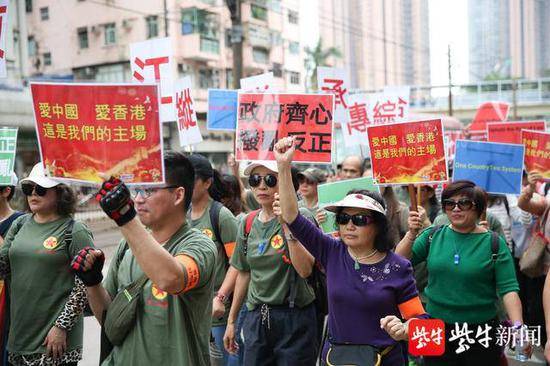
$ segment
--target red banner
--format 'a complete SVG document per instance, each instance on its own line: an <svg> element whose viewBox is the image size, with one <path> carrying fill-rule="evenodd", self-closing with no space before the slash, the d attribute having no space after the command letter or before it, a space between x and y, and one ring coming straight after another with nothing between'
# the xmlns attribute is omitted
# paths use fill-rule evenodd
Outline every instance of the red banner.
<svg viewBox="0 0 550 366"><path fill-rule="evenodd" d="M320 94L277 94L273 93L259 94L251 94L239 94L236 143L236 160L274 160L273 153L274 144L280 139L287 136L295 136L298 143L294 160L298 162L321 163L331 163L332 132L334 103L334 95Z"/></svg>
<svg viewBox="0 0 550 366"><path fill-rule="evenodd" d="M550 180L550 133L521 130L522 141L525 146L525 168L527 172L538 171L546 180Z"/></svg>
<svg viewBox="0 0 550 366"><path fill-rule="evenodd" d="M545 121L522 121L517 122L487 123L487 131L488 141L493 142L522 144L521 134L521 130L545 131Z"/></svg>
<svg viewBox="0 0 550 366"><path fill-rule="evenodd" d="M487 122L498 122L505 121L507 118L510 106L509 103L503 102L485 102L479 106L471 125L469 126L469 130L474 131L485 131L486 129Z"/></svg>
<svg viewBox="0 0 550 366"><path fill-rule="evenodd" d="M421 183L443 182L448 180L447 167L445 152L442 122L438 120L434 120L373 126L368 128L369 145L371 154L373 176L376 184L398 184Z"/></svg>
<svg viewBox="0 0 550 366"><path fill-rule="evenodd" d="M164 179L161 126L159 119L158 86L153 85L118 84L114 85L31 83L31 90L33 99L36 127L42 160L49 175L53 177L82 182L100 182L104 179L100 175L119 177L129 183L162 183Z"/></svg>

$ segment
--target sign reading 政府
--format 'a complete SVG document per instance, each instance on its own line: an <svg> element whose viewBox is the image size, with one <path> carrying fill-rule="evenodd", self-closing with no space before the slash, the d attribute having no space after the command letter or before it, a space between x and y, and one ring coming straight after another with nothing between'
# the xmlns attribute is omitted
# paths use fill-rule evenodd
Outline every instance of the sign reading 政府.
<svg viewBox="0 0 550 366"><path fill-rule="evenodd" d="M258 94L245 93L239 95L237 127L236 136L236 160L274 160L273 153L274 144L280 139L287 136L295 136L297 147L294 159L296 162L331 163L331 154L334 96L327 94L276 94L272 93Z"/></svg>
<svg viewBox="0 0 550 366"><path fill-rule="evenodd" d="M12 177L12 173L14 169L14 165L16 153L17 139L18 128L1 127L0 130L0 185L13 185Z"/></svg>
<svg viewBox="0 0 550 366"><path fill-rule="evenodd" d="M132 76L132 80L139 82L158 82L160 85L160 118L161 122L170 122L176 120L176 109L174 95L174 75L175 69L173 65L174 61L171 38L162 38L160 39L154 39L141 42L132 43L130 46L130 55Z"/></svg>
<svg viewBox="0 0 550 366"><path fill-rule="evenodd" d="M117 176L129 183L147 184L164 182L162 131L159 119L159 96L158 86L154 84L74 84L52 83L31 83L36 129L42 160L48 173L51 177L72 181L100 183L104 180L102 176Z"/></svg>
<svg viewBox="0 0 550 366"><path fill-rule="evenodd" d="M374 180L376 184L403 184L443 182L448 180L448 176L442 123L439 119L433 120L372 126L367 129L368 134Z"/></svg>
<svg viewBox="0 0 550 366"><path fill-rule="evenodd" d="M485 142L462 140L457 141L453 173L453 181L462 180L468 180L472 181L489 193L498 194L520 194L521 190L521 185L524 150L524 146L515 144L508 144Z"/></svg>
<svg viewBox="0 0 550 366"><path fill-rule="evenodd" d="M542 121L532 121L510 122L487 123L487 134L489 142L494 142L507 143L520 144L522 143L521 136L521 130L545 131L545 121L541 120Z"/></svg>
<svg viewBox="0 0 550 366"><path fill-rule="evenodd" d="M235 131L237 116L238 94L237 90L209 89L208 94L207 129L213 131Z"/></svg>
<svg viewBox="0 0 550 366"><path fill-rule="evenodd" d="M325 93L334 94L335 100L334 121L338 123L347 123L349 115L347 110L348 106L347 99L349 95L350 83L346 70L341 68L323 67L317 67L318 90Z"/></svg>
<svg viewBox="0 0 550 366"><path fill-rule="evenodd" d="M541 173L545 180L550 180L550 133L541 132L539 131L532 131L522 130L522 142L525 147L525 167L528 172L535 171Z"/></svg>
<svg viewBox="0 0 550 366"><path fill-rule="evenodd" d="M5 40L8 27L8 10L9 0L0 0L0 78L4 78L7 76L6 63L6 54L5 47L6 49L6 44Z"/></svg>
<svg viewBox="0 0 550 366"><path fill-rule="evenodd" d="M192 84L190 75L176 81L174 86L177 111L177 123L180 143L181 147L197 144L203 140L200 132L193 99L191 95Z"/></svg>

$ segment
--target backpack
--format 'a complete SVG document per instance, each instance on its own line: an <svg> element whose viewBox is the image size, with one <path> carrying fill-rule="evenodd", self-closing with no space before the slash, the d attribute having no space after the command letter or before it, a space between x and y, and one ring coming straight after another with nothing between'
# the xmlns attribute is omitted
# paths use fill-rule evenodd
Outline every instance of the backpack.
<svg viewBox="0 0 550 366"><path fill-rule="evenodd" d="M211 225L212 225L213 233L218 243L222 244L218 249L218 251L222 252L225 259L226 267L230 266L229 265L229 259L225 250L224 243L221 237L221 233L219 219L220 212L223 206L220 202L213 200L209 210L209 214Z"/></svg>

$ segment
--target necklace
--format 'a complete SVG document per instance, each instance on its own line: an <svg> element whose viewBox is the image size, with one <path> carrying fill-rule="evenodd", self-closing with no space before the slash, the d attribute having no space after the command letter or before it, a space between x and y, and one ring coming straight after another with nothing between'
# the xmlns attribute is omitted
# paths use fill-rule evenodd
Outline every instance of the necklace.
<svg viewBox="0 0 550 366"><path fill-rule="evenodd" d="M455 265L459 265L460 261L460 255L458 252L457 245L456 247L456 242L453 242L454 247L455 251L453 260L454 264ZM476 226L465 234L469 234L476 230L477 226L476 224ZM452 224L451 223L451 227L454 231L454 228Z"/></svg>
<svg viewBox="0 0 550 366"><path fill-rule="evenodd" d="M360 257L358 257L354 254L353 254L351 250L348 250L348 251L352 256L354 259L354 268L356 271L360 270L360 268L359 261L362 260L367 259L372 257L378 253L378 251L375 247L372 252L364 256Z"/></svg>

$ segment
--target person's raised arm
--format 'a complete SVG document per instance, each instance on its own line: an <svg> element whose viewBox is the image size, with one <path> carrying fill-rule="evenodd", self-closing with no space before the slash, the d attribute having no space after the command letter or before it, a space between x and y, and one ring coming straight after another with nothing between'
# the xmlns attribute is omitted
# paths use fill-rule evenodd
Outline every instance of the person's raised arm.
<svg viewBox="0 0 550 366"><path fill-rule="evenodd" d="M409 229L406 234L400 242L396 245L395 253L404 257L404 258L411 259L412 255L412 247L417 236L423 225L421 216L418 212L414 211L409 211L408 225Z"/></svg>
<svg viewBox="0 0 550 366"><path fill-rule="evenodd" d="M298 215L298 204L297 199L292 181L291 168L291 164L295 150L295 141L293 137L286 137L277 142L274 147L274 154L277 161L278 168L279 188L279 197L283 221L287 223L292 223Z"/></svg>
<svg viewBox="0 0 550 366"><path fill-rule="evenodd" d="M543 198L539 197L535 198L533 196L536 190L536 183L543 179L541 174L535 171L531 171L528 176L528 180L529 184L523 188L522 192L518 199L518 207L523 210L537 216L542 216L546 207L546 202Z"/></svg>

